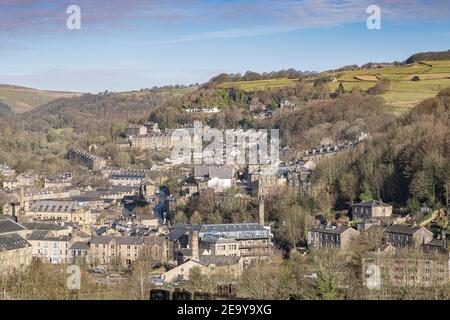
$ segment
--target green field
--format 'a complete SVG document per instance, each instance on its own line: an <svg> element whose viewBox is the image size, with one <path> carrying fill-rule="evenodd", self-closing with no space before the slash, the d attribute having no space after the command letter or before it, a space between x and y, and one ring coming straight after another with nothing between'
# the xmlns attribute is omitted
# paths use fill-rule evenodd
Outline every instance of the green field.
<svg viewBox="0 0 450 320"><path fill-rule="evenodd" d="M434 96L442 89L450 86L450 61L425 61L422 63L417 63L409 65L389 66L361 70L349 71L345 71L338 73L328 73L328 75L336 77L338 81L329 83L330 90L335 90L342 81L345 90L351 90L357 87L365 90L376 85L377 81L365 81L356 79L355 77L368 79L372 76L377 76L381 79L390 79L389 91L382 95L382 96L391 107L391 111L396 114L402 113L421 101ZM414 76L418 76L421 81L410 81Z"/></svg>
<svg viewBox="0 0 450 320"><path fill-rule="evenodd" d="M22 113L43 105L52 101L58 98L67 97L71 97L80 95L79 93L61 92L39 90L28 88L15 86L5 85L0 85L0 101L2 101L11 107L14 112L18 113Z"/></svg>
<svg viewBox="0 0 450 320"><path fill-rule="evenodd" d="M229 82L225 82L218 87L222 88L233 88L240 89L246 91L260 91L272 88L282 87L287 86L291 86L295 84L299 83L298 79L293 79L282 78L278 79L271 79L265 80L247 81Z"/></svg>
<svg viewBox="0 0 450 320"><path fill-rule="evenodd" d="M326 83L331 92L335 91L342 82L345 91L351 91L358 88L364 91L374 86L382 79L390 79L390 85L388 91L382 96L390 106L390 111L397 115L409 109L421 101L434 96L442 89L450 86L450 61L425 61L407 65L391 65L360 70L338 71L324 72L318 77L334 77L336 80ZM282 78L275 79L252 81L228 82L223 83L218 87L225 88L232 88L241 89L245 91L259 91L267 89L294 85L298 83L298 79L293 79ZM312 85L315 79L310 77L308 80L301 82L307 85ZM414 76L419 76L420 81L412 81Z"/></svg>

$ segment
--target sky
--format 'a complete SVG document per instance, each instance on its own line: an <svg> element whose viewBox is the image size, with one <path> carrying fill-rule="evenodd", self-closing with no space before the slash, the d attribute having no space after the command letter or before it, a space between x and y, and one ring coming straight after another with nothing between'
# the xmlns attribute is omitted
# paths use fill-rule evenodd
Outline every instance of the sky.
<svg viewBox="0 0 450 320"><path fill-rule="evenodd" d="M244 0L240 1L232 0L59 0L51 1L29 0L0 0L0 83L19 85L41 89L79 92L124 91L173 84L203 83L219 73L244 73L248 70L266 72L292 68L304 71L322 71L352 64L360 65L369 62L405 61L414 52L450 50L450 0ZM77 5L80 9L81 29L70 30L65 23L71 14L65 12L70 5ZM380 7L381 29L369 30L366 22L370 15L366 10L371 4Z"/></svg>

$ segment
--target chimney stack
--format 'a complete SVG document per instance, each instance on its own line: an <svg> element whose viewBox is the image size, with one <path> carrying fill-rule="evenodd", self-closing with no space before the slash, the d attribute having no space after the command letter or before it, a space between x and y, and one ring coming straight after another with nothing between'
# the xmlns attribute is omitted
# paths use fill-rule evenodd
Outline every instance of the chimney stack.
<svg viewBox="0 0 450 320"><path fill-rule="evenodd" d="M190 242L192 254L191 255L193 260L199 260L199 236L198 231L194 230L191 230L190 233Z"/></svg>
<svg viewBox="0 0 450 320"><path fill-rule="evenodd" d="M25 206L24 201L25 201L24 196L24 186L21 186L20 188L19 205L19 210L22 209L24 209Z"/></svg>
<svg viewBox="0 0 450 320"><path fill-rule="evenodd" d="M259 208L259 224L262 226L266 225L265 224L265 216L264 201L262 197L260 197Z"/></svg>

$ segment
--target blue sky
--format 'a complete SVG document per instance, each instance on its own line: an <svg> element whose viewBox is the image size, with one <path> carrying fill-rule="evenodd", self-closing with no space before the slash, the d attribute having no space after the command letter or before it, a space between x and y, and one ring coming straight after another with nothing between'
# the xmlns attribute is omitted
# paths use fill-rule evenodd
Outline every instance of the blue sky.
<svg viewBox="0 0 450 320"><path fill-rule="evenodd" d="M43 89L89 92L133 90L156 85L201 83L222 72L235 73L250 70L261 72L291 68L321 71L349 64L361 64L371 61L384 61L403 60L416 51L450 50L450 1L410 0L342 0L305 0L301 1L261 0L226 1L212 0L119 0L99 1L91 0L51 1L29 0L0 0L0 83L14 84ZM368 30L366 26L366 9L371 3L381 7L382 30ZM73 3L81 8L81 30L67 30L66 25L66 8Z"/></svg>

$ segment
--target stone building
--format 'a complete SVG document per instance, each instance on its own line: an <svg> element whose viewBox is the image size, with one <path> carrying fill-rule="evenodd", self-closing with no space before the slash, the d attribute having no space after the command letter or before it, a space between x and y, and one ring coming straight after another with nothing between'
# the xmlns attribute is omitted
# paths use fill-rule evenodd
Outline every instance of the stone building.
<svg viewBox="0 0 450 320"><path fill-rule="evenodd" d="M72 186L72 175L70 174L65 174L57 177L48 177L44 178L44 189L56 189L67 188Z"/></svg>
<svg viewBox="0 0 450 320"><path fill-rule="evenodd" d="M145 125L131 124L129 124L125 131L125 135L128 137L138 136L145 135L148 133L148 130L146 126Z"/></svg>
<svg viewBox="0 0 450 320"><path fill-rule="evenodd" d="M95 265L119 265L123 267L129 267L138 259L140 254L145 246L144 240L140 237L134 236L127 237L113 236L99 236L91 239L90 244L90 250L91 262Z"/></svg>
<svg viewBox="0 0 450 320"><path fill-rule="evenodd" d="M162 280L169 283L189 280L190 273L194 268L198 268L203 275L207 277L214 274L228 275L237 279L242 274L243 266L241 257L237 256L201 256L197 259L193 259L189 260L166 272L161 275Z"/></svg>
<svg viewBox="0 0 450 320"><path fill-rule="evenodd" d="M318 225L308 230L307 240L309 248L330 248L342 250L346 250L350 248L353 242L357 240L360 232L348 226L319 225Z"/></svg>
<svg viewBox="0 0 450 320"><path fill-rule="evenodd" d="M362 221L367 220L386 219L392 216L393 206L378 200L369 200L371 201L366 201L359 203L353 205L353 220L358 220Z"/></svg>
<svg viewBox="0 0 450 320"><path fill-rule="evenodd" d="M112 174L108 177L108 181L114 186L136 186L136 187L140 186L143 181L148 178L149 170L121 170Z"/></svg>
<svg viewBox="0 0 450 320"><path fill-rule="evenodd" d="M25 213L24 219L29 218L33 221L44 220L53 220L69 222L76 222L82 224L87 223L90 221L89 217L90 211L85 208L80 206L77 201L49 200L43 201L38 201L31 207L29 211Z"/></svg>
<svg viewBox="0 0 450 320"><path fill-rule="evenodd" d="M8 233L6 234L0 234L0 275L17 271L21 270L25 268L31 263L32 259L32 245L17 233Z"/></svg>
<svg viewBox="0 0 450 320"><path fill-rule="evenodd" d="M69 258L70 263L74 263L81 264L81 265L88 264L91 262L89 253L90 251L89 242L81 241L76 241L70 245L69 251L69 255L68 260Z"/></svg>
<svg viewBox="0 0 450 320"><path fill-rule="evenodd" d="M168 262L169 260L170 253L169 252L169 243L165 236L147 236L143 238L146 246L147 246L147 249L151 256L153 261L163 263Z"/></svg>
<svg viewBox="0 0 450 320"><path fill-rule="evenodd" d="M143 150L149 150L170 149L173 147L172 136L172 131L165 131L160 133L156 132L151 132L147 134L138 136L134 136L130 138L130 144L132 148Z"/></svg>
<svg viewBox="0 0 450 320"><path fill-rule="evenodd" d="M240 252L239 243L236 239L229 239L204 236L199 244L199 248L201 255L224 256L240 256Z"/></svg>
<svg viewBox="0 0 450 320"><path fill-rule="evenodd" d="M32 251L33 257L40 260L45 263L56 264L63 264L69 262L69 246L71 239L71 237L67 235L58 236L52 231L43 231L35 230L28 236L27 240L32 246Z"/></svg>
<svg viewBox="0 0 450 320"><path fill-rule="evenodd" d="M199 189L202 189L202 186L209 188L214 189L215 192L221 192L234 186L235 182L234 176L235 172L233 167L229 166L203 165L195 165L194 168L193 176L199 184ZM204 184L200 183L204 181Z"/></svg>
<svg viewBox="0 0 450 320"><path fill-rule="evenodd" d="M407 257L397 254L375 253L366 253L362 260L362 269L363 283L367 284L369 280L378 289L382 289L390 286L394 287L405 286L430 287L438 286L449 282L449 259L448 255L443 255L429 254L418 257Z"/></svg>
<svg viewBox="0 0 450 320"><path fill-rule="evenodd" d="M264 260L269 259L273 252L272 235L269 229L257 223L238 223L234 224L224 224L196 225L192 226L192 229L198 231L200 242L204 239L208 239L207 241L213 241L213 239L221 239L217 245L220 245L220 241L224 241L222 245L230 246L232 247L218 247L216 252L223 252L234 253L237 248L233 248L235 243L229 240L235 240L237 243L244 267L248 266L253 262L257 260Z"/></svg>
<svg viewBox="0 0 450 320"><path fill-rule="evenodd" d="M411 248L425 245L433 240L433 233L425 227L413 226L402 224L393 224L385 229L384 231L386 239L386 242L392 245L397 248L403 248L407 247Z"/></svg>
<svg viewBox="0 0 450 320"><path fill-rule="evenodd" d="M67 156L73 165L74 164L80 165L86 167L91 170L98 171L99 171L106 167L106 161L102 158L82 150L74 148L71 148L69 151Z"/></svg>

